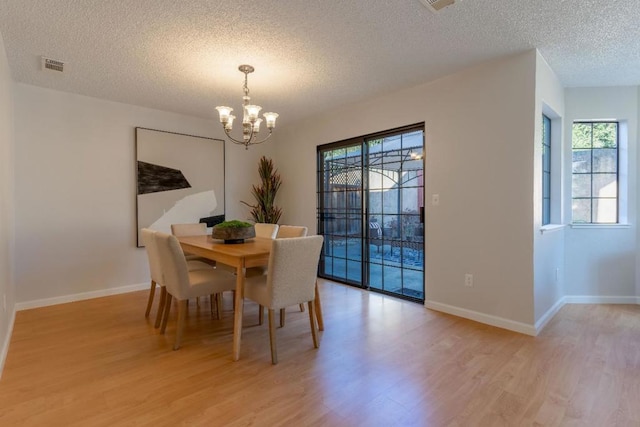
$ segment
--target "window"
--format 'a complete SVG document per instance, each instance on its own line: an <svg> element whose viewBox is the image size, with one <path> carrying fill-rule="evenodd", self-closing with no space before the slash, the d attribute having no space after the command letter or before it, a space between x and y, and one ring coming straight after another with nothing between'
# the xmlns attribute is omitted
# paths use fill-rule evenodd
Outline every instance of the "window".
<svg viewBox="0 0 640 427"><path fill-rule="evenodd" d="M618 203L619 123L610 121L574 122L572 132L572 223L577 224L606 224L618 223Z"/></svg>
<svg viewBox="0 0 640 427"><path fill-rule="evenodd" d="M543 114L542 117L542 193L542 225L548 225L551 221L551 119Z"/></svg>

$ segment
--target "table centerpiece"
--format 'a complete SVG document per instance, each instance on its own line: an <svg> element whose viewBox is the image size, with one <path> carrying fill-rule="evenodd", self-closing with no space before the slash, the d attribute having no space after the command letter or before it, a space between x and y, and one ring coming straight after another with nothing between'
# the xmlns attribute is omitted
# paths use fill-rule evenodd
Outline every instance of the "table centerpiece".
<svg viewBox="0 0 640 427"><path fill-rule="evenodd" d="M237 220L231 220L229 221L225 221L213 227L212 232L212 238L223 240L225 244L232 244L243 243L247 239L255 237L255 231L254 226L250 223Z"/></svg>

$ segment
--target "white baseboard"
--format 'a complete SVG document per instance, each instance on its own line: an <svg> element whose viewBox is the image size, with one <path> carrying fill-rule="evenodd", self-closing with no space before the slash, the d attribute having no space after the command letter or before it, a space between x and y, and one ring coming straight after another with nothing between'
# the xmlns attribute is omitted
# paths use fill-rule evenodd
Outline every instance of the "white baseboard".
<svg viewBox="0 0 640 427"><path fill-rule="evenodd" d="M13 309L9 319L9 323L6 335L1 349L0 356L0 379L1 379L4 366L8 352L13 330L15 319L16 311L17 310Z"/></svg>
<svg viewBox="0 0 640 427"><path fill-rule="evenodd" d="M148 283L125 286L75 294L63 296L16 303L15 311L17 311L48 306L78 301L131 292L149 289L150 284Z"/></svg>
<svg viewBox="0 0 640 427"><path fill-rule="evenodd" d="M636 304L640 305L640 297L632 296L565 296L561 298L536 322L534 326L527 324L499 317L457 307L441 303L430 301L425 301L425 307L493 326L533 336L537 336L549 322L565 304Z"/></svg>
<svg viewBox="0 0 640 427"><path fill-rule="evenodd" d="M640 304L640 297L634 296L564 296L565 303L576 304Z"/></svg>
<svg viewBox="0 0 640 427"><path fill-rule="evenodd" d="M562 297L538 320L535 324L536 335L538 335L547 324L567 302L566 301L566 297Z"/></svg>
<svg viewBox="0 0 640 427"><path fill-rule="evenodd" d="M536 334L536 328L532 325L527 324L475 311L465 309L445 304L432 301L428 301L424 303L427 308L475 321L497 327L528 335L535 336Z"/></svg>

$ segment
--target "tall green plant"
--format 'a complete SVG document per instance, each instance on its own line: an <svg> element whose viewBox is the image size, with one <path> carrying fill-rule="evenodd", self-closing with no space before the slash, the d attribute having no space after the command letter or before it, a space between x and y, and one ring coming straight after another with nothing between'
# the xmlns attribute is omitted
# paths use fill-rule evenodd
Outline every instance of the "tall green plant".
<svg viewBox="0 0 640 427"><path fill-rule="evenodd" d="M256 201L255 206L243 201L241 202L251 208L250 213L253 220L257 223L271 223L276 224L279 220L283 210L275 205L275 199L282 182L281 178L271 159L262 156L259 161L258 170L261 181L261 185L252 185L252 193Z"/></svg>

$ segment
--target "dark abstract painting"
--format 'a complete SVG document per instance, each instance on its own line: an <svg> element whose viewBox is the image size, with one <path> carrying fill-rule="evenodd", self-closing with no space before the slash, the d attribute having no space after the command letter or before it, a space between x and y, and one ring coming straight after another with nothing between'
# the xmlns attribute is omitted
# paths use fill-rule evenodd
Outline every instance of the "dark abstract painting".
<svg viewBox="0 0 640 427"><path fill-rule="evenodd" d="M141 161L137 161L138 194L144 194L186 188L190 188L191 186L180 170L153 164Z"/></svg>

